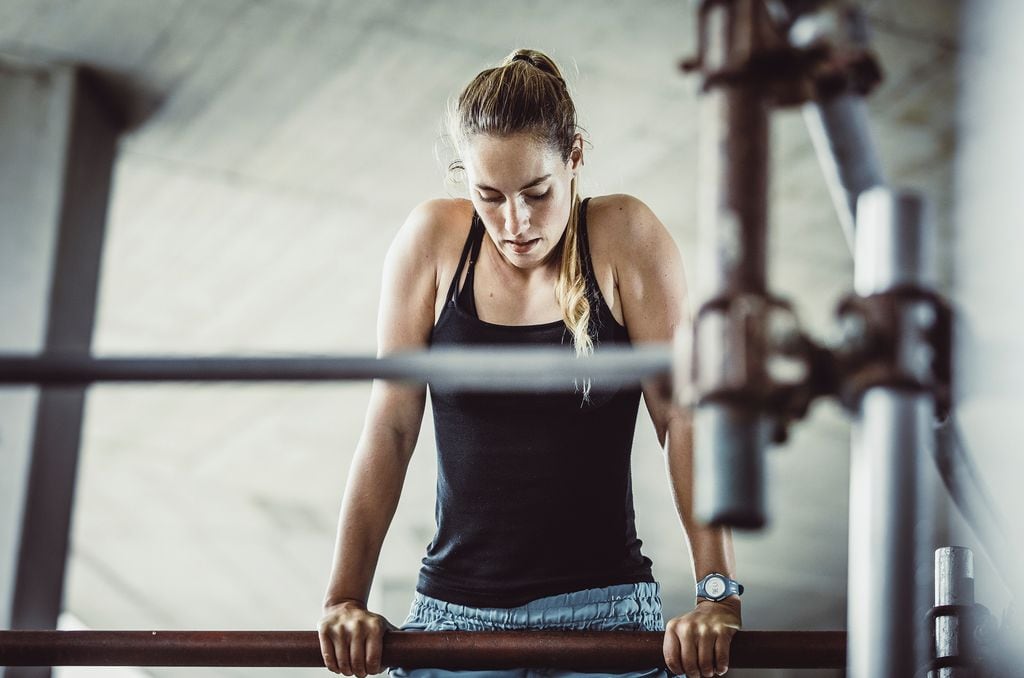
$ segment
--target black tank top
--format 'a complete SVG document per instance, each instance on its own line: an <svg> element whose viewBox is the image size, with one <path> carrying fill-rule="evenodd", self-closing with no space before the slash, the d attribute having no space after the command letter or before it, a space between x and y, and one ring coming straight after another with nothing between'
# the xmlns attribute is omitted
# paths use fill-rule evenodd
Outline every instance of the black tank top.
<svg viewBox="0 0 1024 678"><path fill-rule="evenodd" d="M636 534L631 479L631 450L641 389L602 389L595 385L585 402L582 393L530 393L502 394L458 391L430 385L438 459L436 518L437 530L422 563L416 590L434 598L474 607L516 607L539 597L623 583L653 582L650 559L644 556ZM431 335L431 345L564 345L568 356L573 355L572 336L562 320L537 325L505 326L479 320L473 296L474 267L486 231L476 213L444 306ZM585 218L589 198L581 202L578 244L591 307L591 335L597 352L603 344L630 343L626 328L617 323L603 298L592 269ZM468 258L470 268L461 293L457 287Z"/></svg>

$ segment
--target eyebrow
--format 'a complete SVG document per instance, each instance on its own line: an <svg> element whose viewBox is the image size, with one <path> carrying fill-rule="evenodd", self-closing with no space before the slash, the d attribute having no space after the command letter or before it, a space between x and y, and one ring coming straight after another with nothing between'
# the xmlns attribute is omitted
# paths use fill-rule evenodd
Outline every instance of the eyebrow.
<svg viewBox="0 0 1024 678"><path fill-rule="evenodd" d="M521 191L532 187L550 178L551 174L548 174L537 178L518 189ZM476 184L475 186L479 189L492 191L501 193L499 190L483 184Z"/></svg>

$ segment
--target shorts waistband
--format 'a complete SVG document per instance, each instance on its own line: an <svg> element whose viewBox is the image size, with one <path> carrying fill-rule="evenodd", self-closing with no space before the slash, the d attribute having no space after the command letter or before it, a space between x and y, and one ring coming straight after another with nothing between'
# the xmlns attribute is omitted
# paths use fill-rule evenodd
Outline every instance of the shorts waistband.
<svg viewBox="0 0 1024 678"><path fill-rule="evenodd" d="M542 625L570 622L576 623L617 618L632 619L661 618L660 584L656 582L637 582L583 590L542 597L513 608L476 608L431 597L416 591L411 609L420 617L434 617L455 618L487 624Z"/></svg>

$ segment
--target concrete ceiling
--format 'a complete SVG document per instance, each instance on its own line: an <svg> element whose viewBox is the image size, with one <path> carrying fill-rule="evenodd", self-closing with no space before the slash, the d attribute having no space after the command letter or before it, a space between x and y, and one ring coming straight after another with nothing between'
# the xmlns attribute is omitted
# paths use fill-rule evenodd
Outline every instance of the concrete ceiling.
<svg viewBox="0 0 1024 678"><path fill-rule="evenodd" d="M477 72L521 45L547 50L565 69L591 142L583 193L629 192L649 203L677 239L692 278L695 264L696 85L675 67L694 47L691 4L679 1L522 3L274 0L0 0L0 54L84 63L103 72L134 124L120 145L104 260L95 351L100 354L372 353L381 264L387 246L412 205L447 192L436 151L444 102ZM76 502L65 607L90 628L314 629L328 574L337 513L369 392L367 385L257 387L211 386L95 387L90 394ZM738 573L747 586L743 614L748 629L842 629L845 619L848 426L838 406L820 403L769 461L771 527L760 534L737 536ZM934 198L944 234L949 232L958 2L922 0L888 3L866 2L887 80L870 101L877 138L894 183L920 187ZM793 300L814 335L830 332L832 308L851 283L852 264L799 114L785 111L774 117L771 272L774 289ZM433 435L427 415L397 516L385 544L370 603L400 625L411 601L419 560L432 536L435 473ZM639 532L663 588L667 616L680 614L692 604L690 565L651 425L641 418L634 448L634 478ZM158 669L160 678L242 674L228 669Z"/></svg>

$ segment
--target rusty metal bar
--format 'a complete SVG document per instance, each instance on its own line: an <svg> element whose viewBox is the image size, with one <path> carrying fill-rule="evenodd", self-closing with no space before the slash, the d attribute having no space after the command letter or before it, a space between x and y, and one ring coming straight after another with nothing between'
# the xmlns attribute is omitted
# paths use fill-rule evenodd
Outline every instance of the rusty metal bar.
<svg viewBox="0 0 1024 678"><path fill-rule="evenodd" d="M695 343L699 381L713 391L726 387L742 388L764 381L766 352L764 327L757 321L733 323L731 309L744 304L746 299L761 300L767 293L768 174L769 158L769 97L765 85L748 73L752 61L771 42L764 30L769 24L763 2L756 0L704 1L699 12L701 49L699 61L705 87L701 98L700 173L704 180L699 196L699 240L698 293L701 311L697 315ZM766 523L764 456L769 436L769 420L756 404L702 395L695 416L696 513L703 523L755 529ZM721 313L705 312L710 307L722 308Z"/></svg>
<svg viewBox="0 0 1024 678"><path fill-rule="evenodd" d="M311 667L324 665L315 631L0 631L0 666L160 666ZM383 664L410 668L495 669L533 666L598 671L621 671L662 665L662 632L590 631L438 632L392 631L385 636ZM845 666L845 631L741 631L733 638L730 666L740 668L839 668Z"/></svg>

